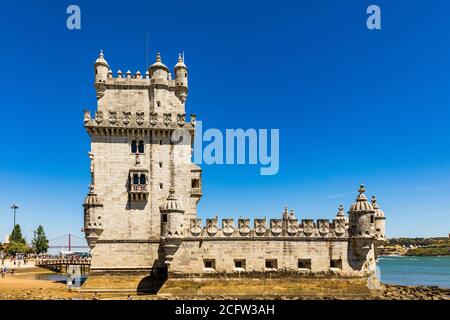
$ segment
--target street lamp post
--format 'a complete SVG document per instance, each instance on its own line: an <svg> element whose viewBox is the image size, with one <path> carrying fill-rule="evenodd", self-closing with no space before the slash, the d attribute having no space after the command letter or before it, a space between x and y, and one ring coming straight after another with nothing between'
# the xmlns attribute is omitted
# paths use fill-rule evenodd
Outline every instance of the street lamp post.
<svg viewBox="0 0 450 320"><path fill-rule="evenodd" d="M13 229L15 228L16 224L16 211L19 207L18 205L14 204L11 206L11 209L13 209L14 219L14 225Z"/></svg>

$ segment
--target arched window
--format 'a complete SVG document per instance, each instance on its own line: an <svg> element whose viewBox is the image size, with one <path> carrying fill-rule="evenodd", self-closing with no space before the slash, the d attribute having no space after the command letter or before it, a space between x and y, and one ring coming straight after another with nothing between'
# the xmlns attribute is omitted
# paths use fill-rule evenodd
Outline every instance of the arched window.
<svg viewBox="0 0 450 320"><path fill-rule="evenodd" d="M139 176L138 174L134 174L133 177L133 183L134 185L138 185L139 183Z"/></svg>
<svg viewBox="0 0 450 320"><path fill-rule="evenodd" d="M131 153L135 154L136 152L137 154L137 144L136 140L133 140L131 143Z"/></svg>
<svg viewBox="0 0 450 320"><path fill-rule="evenodd" d="M141 154L145 153L144 152L144 141L142 140L140 140L138 146L138 152Z"/></svg>
<svg viewBox="0 0 450 320"><path fill-rule="evenodd" d="M146 178L145 174L141 174L140 179L140 183L141 185L145 185L146 183Z"/></svg>

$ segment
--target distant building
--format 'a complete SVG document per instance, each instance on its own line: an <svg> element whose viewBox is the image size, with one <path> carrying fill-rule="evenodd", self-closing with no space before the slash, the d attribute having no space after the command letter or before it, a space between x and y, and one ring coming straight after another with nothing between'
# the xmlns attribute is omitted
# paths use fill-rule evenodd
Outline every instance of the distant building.
<svg viewBox="0 0 450 320"><path fill-rule="evenodd" d="M385 239L385 217L374 196L371 202L365 197L365 188L361 185L357 198L346 215L341 205L334 220L322 219L301 219L286 208L278 219L255 218L252 225L249 218L239 219L236 225L234 219L223 219L220 227L218 217L206 219L206 226L197 217L197 205L203 195L202 190L201 168L192 162L192 142L177 144L170 139L175 130L184 129L194 137L197 118L191 114L190 121L186 120L185 104L188 93L188 70L181 55L174 68L173 77L159 55L145 74L128 72L124 75L120 70L115 78L102 52L95 63L95 82L98 104L94 118L87 110L84 116L84 125L91 139L91 170L92 180L89 193L84 204L84 231L92 253L91 276L114 274L140 274L144 277L150 274L166 274L170 277L213 276L217 274L250 274L254 276L268 272L292 272L302 274L332 274L349 277L369 277L375 274L377 247L381 247Z"/></svg>

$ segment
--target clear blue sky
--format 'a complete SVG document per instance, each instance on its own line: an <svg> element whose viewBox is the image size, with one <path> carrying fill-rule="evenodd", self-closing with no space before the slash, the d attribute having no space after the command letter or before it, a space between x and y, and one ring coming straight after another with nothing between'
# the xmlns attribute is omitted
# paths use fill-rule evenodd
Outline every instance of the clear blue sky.
<svg viewBox="0 0 450 320"><path fill-rule="evenodd" d="M347 210L354 199L360 183L365 183L368 196L375 193L387 216L388 236L446 236L450 231L450 135L448 122L450 118L450 7L449 1L324 1L221 1L128 1L124 2L96 1L76 1L82 12L82 30L70 32L66 27L66 8L71 3L63 1L17 1L2 4L0 8L1 123L0 192L0 242L12 227L11 203L16 202L20 205L18 219L29 241L37 224L43 224L50 239L70 232L80 236L83 222L82 203L90 182L88 151L89 139L83 127L83 108L95 109L96 101L93 85L93 64L101 48L113 70L145 71L145 33L150 32L150 62L158 50L167 66L173 68L179 51L184 51L190 72L190 91L186 112L197 114L207 128L280 128L280 173L275 176L259 176L259 166L203 166L203 198L199 205L200 217L279 217L285 204L296 210L298 218L333 218L341 202ZM382 31L369 31L366 27L366 7L377 3L382 9Z"/></svg>

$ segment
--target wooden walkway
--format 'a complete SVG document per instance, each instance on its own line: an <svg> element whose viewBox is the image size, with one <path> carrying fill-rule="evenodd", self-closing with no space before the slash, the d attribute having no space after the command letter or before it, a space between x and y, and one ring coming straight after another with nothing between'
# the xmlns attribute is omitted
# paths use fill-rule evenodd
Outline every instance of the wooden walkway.
<svg viewBox="0 0 450 320"><path fill-rule="evenodd" d="M45 259L37 260L35 264L38 267L40 267L52 270L62 272L64 266L66 270L67 270L69 266L81 266L81 268L85 270L85 269L89 268L91 263L90 259L77 259L64 258L60 259Z"/></svg>

